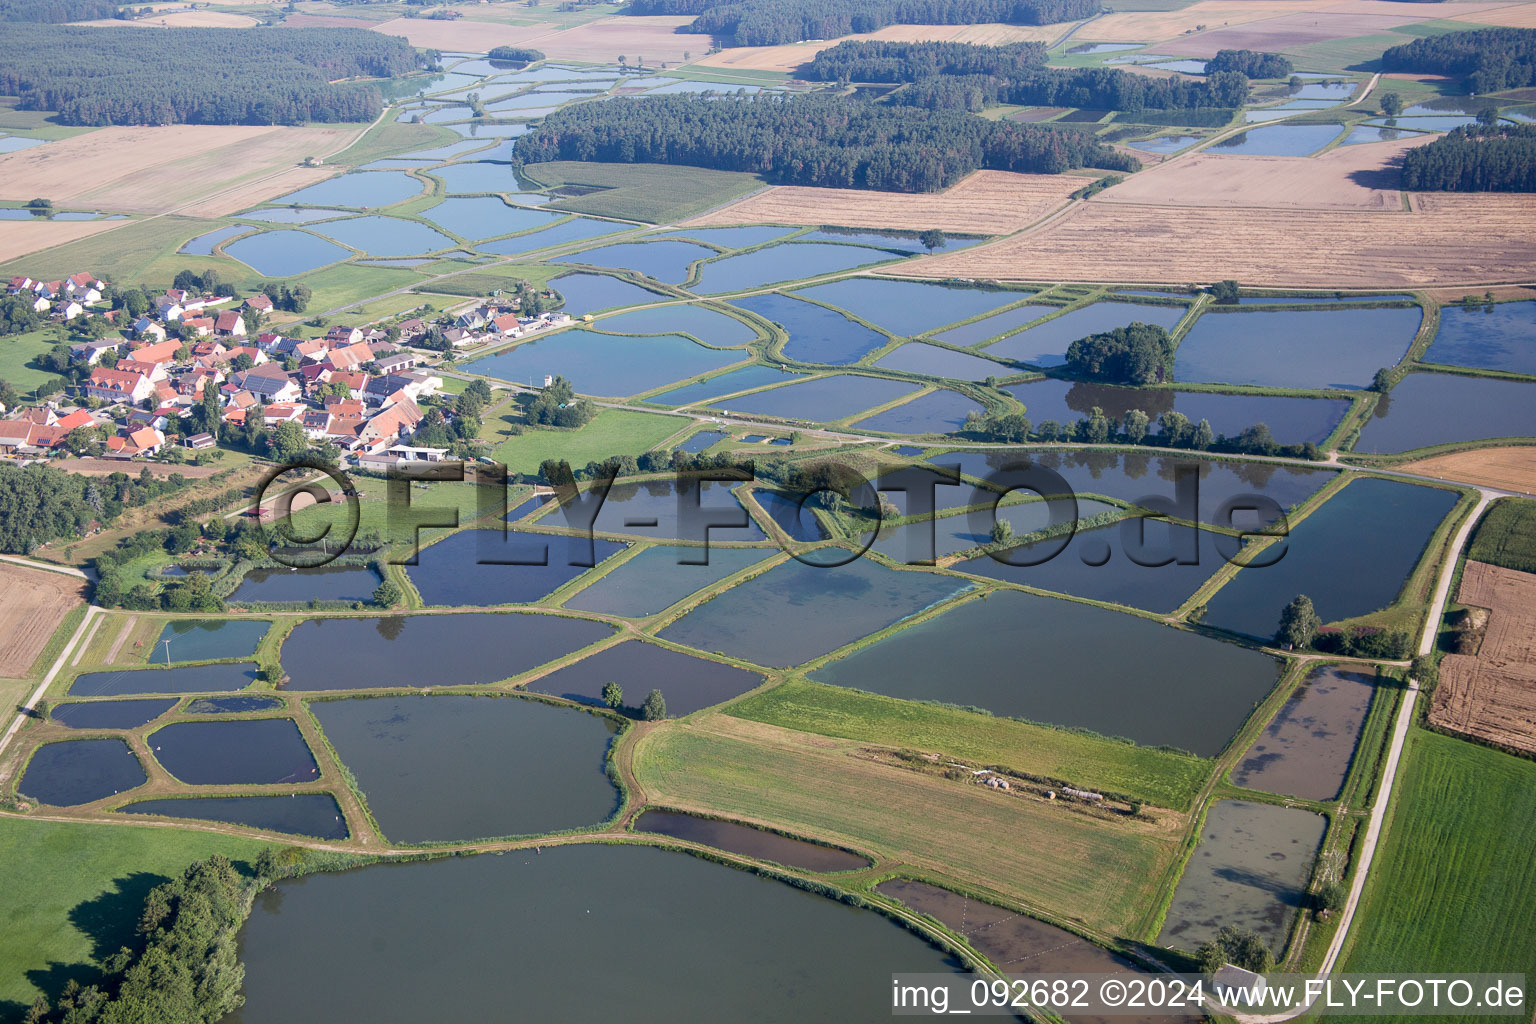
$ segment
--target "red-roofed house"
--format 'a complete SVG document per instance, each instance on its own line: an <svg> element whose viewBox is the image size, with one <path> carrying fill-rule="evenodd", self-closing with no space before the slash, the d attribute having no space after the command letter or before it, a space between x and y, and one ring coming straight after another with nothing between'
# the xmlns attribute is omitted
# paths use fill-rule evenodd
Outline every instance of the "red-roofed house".
<svg viewBox="0 0 1536 1024"><path fill-rule="evenodd" d="M136 429L125 435L117 435L108 439L107 448L109 453L131 458L156 454L165 443L164 435L160 430L147 426Z"/></svg>
<svg viewBox="0 0 1536 1024"><path fill-rule="evenodd" d="M292 351L301 359L307 359L318 362L324 359L330 351L329 343L324 339L313 339L299 344Z"/></svg>
<svg viewBox="0 0 1536 1024"><path fill-rule="evenodd" d="M342 347L358 343L363 339L363 332L358 328L337 325L331 328L326 335L326 340L336 347Z"/></svg>
<svg viewBox="0 0 1536 1024"><path fill-rule="evenodd" d="M183 343L175 338L163 341L139 346L131 351L131 358L142 363L166 363L174 361Z"/></svg>
<svg viewBox="0 0 1536 1024"><path fill-rule="evenodd" d="M243 318L238 312L232 311L220 312L215 321L214 329L216 334L227 337L242 337L246 335L246 328Z"/></svg>
<svg viewBox="0 0 1536 1024"><path fill-rule="evenodd" d="M258 294L245 300L244 307L264 314L272 312L273 306L273 302L266 294Z"/></svg>
<svg viewBox="0 0 1536 1024"><path fill-rule="evenodd" d="M79 409L58 420L56 426L66 433L80 427L95 427L95 421L88 411Z"/></svg>
<svg viewBox="0 0 1536 1024"><path fill-rule="evenodd" d="M325 361L332 370L350 371L358 368L374 360L374 356L372 350L367 344L359 343L344 348L334 349L328 354Z"/></svg>
<svg viewBox="0 0 1536 1024"><path fill-rule="evenodd" d="M154 393L154 385L146 375L96 367L83 385L86 396L107 402L124 402L139 403Z"/></svg>
<svg viewBox="0 0 1536 1024"><path fill-rule="evenodd" d="M166 375L165 364L150 362L142 362L131 356L119 359L114 368L120 372L141 374L155 381L163 380Z"/></svg>
<svg viewBox="0 0 1536 1024"><path fill-rule="evenodd" d="M395 444L400 438L411 434L424 416L413 400L405 398L371 419L357 432L361 441L373 446Z"/></svg>

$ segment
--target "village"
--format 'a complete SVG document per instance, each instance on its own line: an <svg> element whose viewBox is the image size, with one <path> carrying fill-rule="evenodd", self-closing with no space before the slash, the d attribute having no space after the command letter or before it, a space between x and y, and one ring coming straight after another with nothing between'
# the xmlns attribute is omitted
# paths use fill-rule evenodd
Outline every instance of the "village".
<svg viewBox="0 0 1536 1024"><path fill-rule="evenodd" d="M0 409L0 460L21 464L72 455L109 460L198 461L233 432L247 439L290 422L298 423L311 446L332 452L343 466L382 470L407 462L442 460L449 449L411 444L426 415L420 403L441 393L444 380L427 366L442 353L517 339L570 324L572 317L565 312L522 313L518 297L498 297L431 320L413 315L381 326L331 326L320 336L287 335L265 327L275 308L272 295L195 294L195 289L174 287L155 297L151 308L136 317L108 301L112 285L82 271L55 282L15 276L6 284L6 295L30 301L33 311L88 338L68 345L79 383L33 404Z"/></svg>

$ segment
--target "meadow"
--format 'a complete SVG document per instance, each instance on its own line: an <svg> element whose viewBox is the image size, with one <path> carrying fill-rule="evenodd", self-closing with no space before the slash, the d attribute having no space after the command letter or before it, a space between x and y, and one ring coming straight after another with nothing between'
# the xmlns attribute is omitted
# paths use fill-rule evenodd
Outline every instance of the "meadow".
<svg viewBox="0 0 1536 1024"><path fill-rule="evenodd" d="M1536 573L1536 501L1509 498L1498 501L1491 505L1473 534L1467 552L1468 559L1529 573Z"/></svg>
<svg viewBox="0 0 1536 1024"><path fill-rule="evenodd" d="M531 429L497 443L492 453L496 460L505 464L511 473L537 473L540 463L547 458L564 459L574 468L582 468L592 461L620 455L638 455L658 447L662 442L688 425L688 421L676 417L606 408L585 426L575 430ZM495 443L495 418L488 419L482 436Z"/></svg>
<svg viewBox="0 0 1536 1024"><path fill-rule="evenodd" d="M547 188L582 186L599 190L591 194L555 200L547 208L653 223L668 223L697 215L764 186L755 174L656 164L611 164L556 161L529 165L523 169L523 175Z"/></svg>

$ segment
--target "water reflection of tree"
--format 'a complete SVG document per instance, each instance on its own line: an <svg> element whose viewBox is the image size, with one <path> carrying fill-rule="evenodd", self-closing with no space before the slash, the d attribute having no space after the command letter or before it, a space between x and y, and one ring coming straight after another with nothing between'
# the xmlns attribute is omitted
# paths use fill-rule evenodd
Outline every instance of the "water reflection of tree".
<svg viewBox="0 0 1536 1024"><path fill-rule="evenodd" d="M1373 411L1374 418L1384 418L1389 415L1391 402L1390 393L1386 392L1381 392L1379 396Z"/></svg>
<svg viewBox="0 0 1536 1024"><path fill-rule="evenodd" d="M1159 389L1143 390L1076 382L1066 393L1063 400L1069 409L1084 416L1090 415L1093 408L1098 407L1111 419L1122 421L1132 409L1139 409L1146 413L1151 421L1156 422L1161 415L1174 409L1175 392Z"/></svg>
<svg viewBox="0 0 1536 1024"><path fill-rule="evenodd" d="M388 642L394 642L405 629L406 623L405 616L384 616L377 621L376 629L381 638Z"/></svg>

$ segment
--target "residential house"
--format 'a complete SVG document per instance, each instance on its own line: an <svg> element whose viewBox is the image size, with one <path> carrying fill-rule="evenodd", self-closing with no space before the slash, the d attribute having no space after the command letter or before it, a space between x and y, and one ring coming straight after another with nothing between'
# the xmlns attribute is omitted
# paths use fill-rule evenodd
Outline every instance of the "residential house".
<svg viewBox="0 0 1536 1024"><path fill-rule="evenodd" d="M78 301L70 298L61 308L59 312L63 319L67 321L81 315L85 312L85 307Z"/></svg>
<svg viewBox="0 0 1536 1024"><path fill-rule="evenodd" d="M247 298L244 303L244 308L253 310L260 314L267 314L271 313L274 307L271 299L264 294L260 294Z"/></svg>
<svg viewBox="0 0 1536 1024"><path fill-rule="evenodd" d="M485 324L485 317L477 310L473 310L460 314L455 320L455 326L471 330L482 328Z"/></svg>
<svg viewBox="0 0 1536 1024"><path fill-rule="evenodd" d="M424 319L414 318L401 322L398 326L400 339L407 344L414 342L428 335L429 327Z"/></svg>
<svg viewBox="0 0 1536 1024"><path fill-rule="evenodd" d="M491 332L514 337L520 336L523 332L517 313L508 313L499 316L490 321L486 328Z"/></svg>
<svg viewBox="0 0 1536 1024"><path fill-rule="evenodd" d="M250 391L262 404L295 401L301 397L301 387L280 367L272 363L268 363L232 374L225 388Z"/></svg>
<svg viewBox="0 0 1536 1024"><path fill-rule="evenodd" d="M148 378L153 382L157 382L166 378L166 364L151 362L141 362L133 355L119 359L114 367L118 372L140 374Z"/></svg>
<svg viewBox="0 0 1536 1024"><path fill-rule="evenodd" d="M146 375L96 367L83 384L83 390L88 397L111 403L124 402L137 404L154 393L154 385Z"/></svg>
<svg viewBox="0 0 1536 1024"><path fill-rule="evenodd" d="M300 358L319 362L326 358L330 350L330 343L324 339L315 339L307 341L299 341L292 350L292 354Z"/></svg>
<svg viewBox="0 0 1536 1024"><path fill-rule="evenodd" d="M411 352L399 352L385 356L375 359L379 374L398 374L414 369L419 361L419 356Z"/></svg>
<svg viewBox="0 0 1536 1024"><path fill-rule="evenodd" d="M359 441L375 449L392 445L412 434L424 415L415 402L408 398L404 398L390 407L379 413L366 422L358 432Z"/></svg>
<svg viewBox="0 0 1536 1024"><path fill-rule="evenodd" d="M225 337L245 337L247 330L243 318L240 313L233 311L225 311L218 314L215 320L214 330L217 335Z"/></svg>
<svg viewBox="0 0 1536 1024"><path fill-rule="evenodd" d="M269 428L290 420L301 420L308 410L304 405L293 402L276 402L265 406L263 413L264 424Z"/></svg>
<svg viewBox="0 0 1536 1024"><path fill-rule="evenodd" d="M161 430L144 425L126 434L115 435L107 440L107 454L125 458L151 456L158 453L164 445L165 439Z"/></svg>
<svg viewBox="0 0 1536 1024"><path fill-rule="evenodd" d="M107 352L120 352L124 345L122 338L106 338L101 340L75 344L71 346L71 352L74 360L92 366L96 365Z"/></svg>
<svg viewBox="0 0 1536 1024"><path fill-rule="evenodd" d="M363 332L358 328L338 325L331 328L324 339L334 348L344 347L359 343L363 340Z"/></svg>
<svg viewBox="0 0 1536 1024"><path fill-rule="evenodd" d="M163 296L157 303L156 309L158 317L161 321L170 322L178 321L185 314L186 310L181 304Z"/></svg>
<svg viewBox="0 0 1536 1024"><path fill-rule="evenodd" d="M187 315L181 319L182 328L191 330L197 337L207 337L213 332L215 321L212 317Z"/></svg>
<svg viewBox="0 0 1536 1024"><path fill-rule="evenodd" d="M216 440L212 434L206 433L198 433L186 437L183 442L184 446L190 449L199 450L213 448L216 444Z"/></svg>
<svg viewBox="0 0 1536 1024"><path fill-rule="evenodd" d="M139 362L148 363L166 363L175 361L182 345L181 341L177 339L170 339L152 344L142 345L132 350L130 357Z"/></svg>
<svg viewBox="0 0 1536 1024"><path fill-rule="evenodd" d="M135 336L139 338L152 338L159 341L166 341L166 330L162 325L147 316L141 316L132 324L131 329Z"/></svg>

